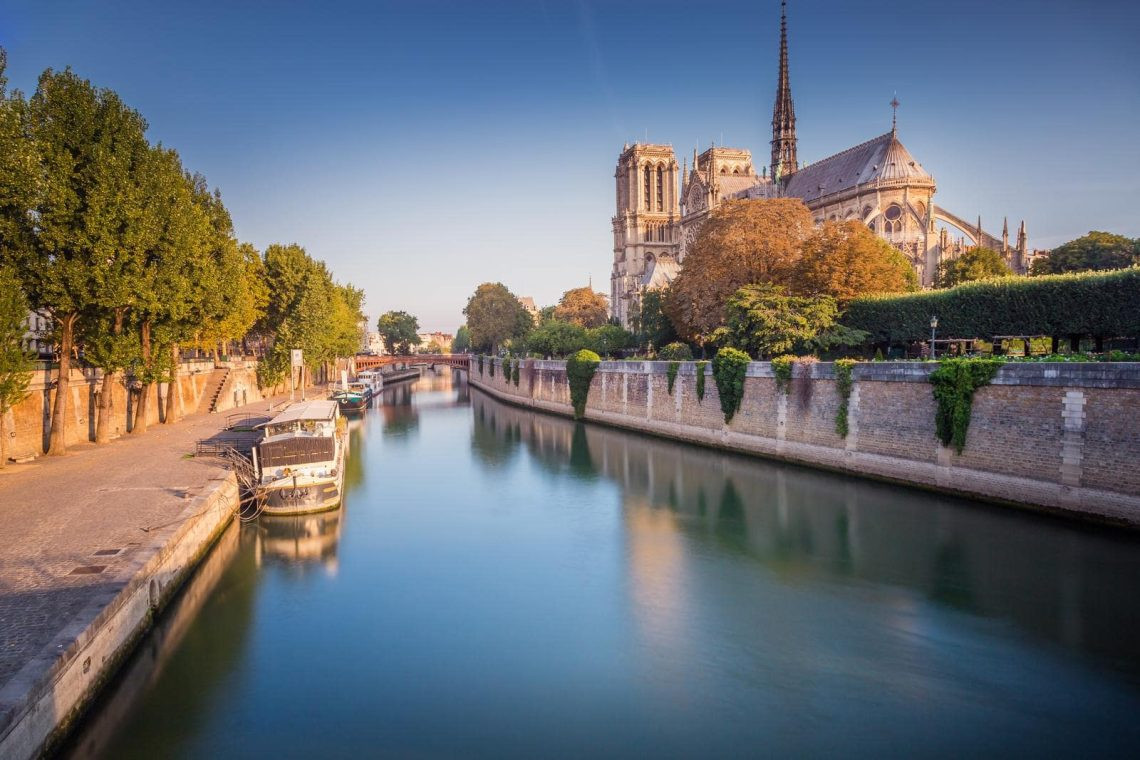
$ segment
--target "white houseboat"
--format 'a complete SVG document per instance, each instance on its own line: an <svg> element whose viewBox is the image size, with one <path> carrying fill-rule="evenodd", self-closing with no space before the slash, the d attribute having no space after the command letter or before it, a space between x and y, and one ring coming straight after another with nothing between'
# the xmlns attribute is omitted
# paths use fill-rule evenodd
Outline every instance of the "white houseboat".
<svg viewBox="0 0 1140 760"><path fill-rule="evenodd" d="M340 504L343 490L346 441L345 426L336 402L331 400L315 400L293 403L271 420L262 425L266 436L254 447L254 466L258 476L257 496L264 513L273 515L312 513L336 508Z"/></svg>

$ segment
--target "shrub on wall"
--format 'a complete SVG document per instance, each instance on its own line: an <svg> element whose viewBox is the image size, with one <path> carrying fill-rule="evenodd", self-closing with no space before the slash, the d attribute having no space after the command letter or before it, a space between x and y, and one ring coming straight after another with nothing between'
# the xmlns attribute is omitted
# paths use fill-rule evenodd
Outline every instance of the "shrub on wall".
<svg viewBox="0 0 1140 760"><path fill-rule="evenodd" d="M516 358L513 362L512 373L512 380L514 385L518 388L520 381L520 360Z"/></svg>
<svg viewBox="0 0 1140 760"><path fill-rule="evenodd" d="M584 416L590 384L600 362L600 355L586 349L582 349L573 354L566 362L566 371L574 412L575 419L580 419Z"/></svg>
<svg viewBox="0 0 1140 760"><path fill-rule="evenodd" d="M939 321L938 334L946 336L992 339L996 335L1047 335L1140 336L1140 267L1115 272L1003 278L964 284L954 288L902 295L862 297L852 301L841 321L845 326L870 332L872 343L898 343L928 340L930 336L930 318L937 315Z"/></svg>
<svg viewBox="0 0 1140 760"><path fill-rule="evenodd" d="M815 356L801 356L796 358L793 367L793 374L792 385L796 393L796 397L802 410L810 407L814 387L811 377L812 365L819 363Z"/></svg>
<svg viewBox="0 0 1140 760"><path fill-rule="evenodd" d="M793 367L797 357L790 354L786 354L771 359L771 366L775 376L777 391L782 394L787 395L789 391L793 373Z"/></svg>
<svg viewBox="0 0 1140 760"><path fill-rule="evenodd" d="M703 401L705 393L706 381L706 369L708 362L700 361L695 363L696 379L695 385L698 402Z"/></svg>
<svg viewBox="0 0 1140 760"><path fill-rule="evenodd" d="M679 370L680 362L676 361L671 361L668 366L667 373L667 386L669 395L672 395L677 374Z"/></svg>
<svg viewBox="0 0 1140 760"><path fill-rule="evenodd" d="M713 361L713 372L719 395L721 408L727 425L739 408L743 396L744 382L750 358L748 354L736 349L726 347L719 350Z"/></svg>
<svg viewBox="0 0 1140 760"><path fill-rule="evenodd" d="M489 357L488 362L488 371L489 377L493 378L495 374L495 361L494 357Z"/></svg>
<svg viewBox="0 0 1140 760"><path fill-rule="evenodd" d="M834 364L837 393L839 397L839 404L836 416L836 432L841 438L846 438L849 431L848 411L850 395L853 387L853 368L857 361L852 359L839 359Z"/></svg>
<svg viewBox="0 0 1140 760"><path fill-rule="evenodd" d="M658 356L661 360L674 361L690 361L693 359L692 352L689 346L680 342L673 342L666 345L658 351Z"/></svg>
<svg viewBox="0 0 1140 760"><path fill-rule="evenodd" d="M944 446L953 444L958 454L963 451L972 410L972 400L976 389L989 384L1004 362L1000 359L986 358L945 359L939 363L939 367L931 374L929 380L934 386L933 394L937 403L936 414L936 434Z"/></svg>
<svg viewBox="0 0 1140 760"><path fill-rule="evenodd" d="M484 374L484 357L481 353L478 357L478 366L479 374L482 375Z"/></svg>

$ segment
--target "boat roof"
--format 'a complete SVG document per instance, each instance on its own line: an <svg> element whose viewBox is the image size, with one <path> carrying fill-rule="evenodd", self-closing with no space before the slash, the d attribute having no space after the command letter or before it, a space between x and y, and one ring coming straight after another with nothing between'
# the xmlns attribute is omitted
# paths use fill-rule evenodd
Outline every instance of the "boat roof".
<svg viewBox="0 0 1140 760"><path fill-rule="evenodd" d="M276 425L301 420L332 420L337 414L338 405L336 401L328 400L311 400L293 403L272 419L265 425Z"/></svg>

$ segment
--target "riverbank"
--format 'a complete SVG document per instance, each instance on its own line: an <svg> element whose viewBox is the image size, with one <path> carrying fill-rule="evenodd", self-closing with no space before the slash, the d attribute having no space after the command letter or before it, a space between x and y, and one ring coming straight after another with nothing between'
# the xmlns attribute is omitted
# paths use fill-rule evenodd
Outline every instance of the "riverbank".
<svg viewBox="0 0 1140 760"><path fill-rule="evenodd" d="M5 524L5 540L0 547L0 689L0 757L31 758L58 738L111 674L231 520L238 506L238 488L234 476L215 462L192 458L195 442L223 428L225 415L197 414L170 426L156 426L139 438L128 437L100 447L85 446L64 457L11 466L0 472L0 518ZM268 409L268 401L242 408L254 413Z"/></svg>
<svg viewBox="0 0 1140 760"><path fill-rule="evenodd" d="M695 363L682 363L670 385L667 362L602 362L591 383L585 419L665 437L1003 504L1134 528L1140 527L1140 430L1133 422L1140 405L1140 366L1133 364L1010 364L1002 368L991 384L976 391L966 445L961 454L940 444L935 435L935 405L928 377L934 364L879 362L856 365L848 403L846 437L837 432L836 418L841 402L833 364L814 364L783 393L769 363L753 362L748 368L740 410L729 424L724 422L715 381L709 373L699 396ZM564 361L522 361L517 384L504 378L501 361L481 373L473 361L470 384L504 401L566 416L573 416Z"/></svg>

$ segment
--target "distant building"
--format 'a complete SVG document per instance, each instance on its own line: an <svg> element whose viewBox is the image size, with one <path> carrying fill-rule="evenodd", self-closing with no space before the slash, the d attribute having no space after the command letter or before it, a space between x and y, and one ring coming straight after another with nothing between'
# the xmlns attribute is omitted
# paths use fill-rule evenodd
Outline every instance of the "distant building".
<svg viewBox="0 0 1140 760"><path fill-rule="evenodd" d="M375 331L368 331L366 335L363 349L365 353L380 355L384 353L385 345L380 333Z"/></svg>
<svg viewBox="0 0 1140 760"><path fill-rule="evenodd" d="M425 351L432 342L436 343L440 346L442 353L450 353L454 336L450 334L442 332L426 332L418 334L422 343L417 347L421 351Z"/></svg>
<svg viewBox="0 0 1140 760"><path fill-rule="evenodd" d="M536 322L539 318L540 310L535 303L533 297L527 296L517 298L519 302L530 315Z"/></svg>
<svg viewBox="0 0 1140 760"><path fill-rule="evenodd" d="M53 355L54 346L50 339L51 328L51 321L49 317L40 312L30 311L25 321L24 343L27 350L35 353L41 357L49 357Z"/></svg>

